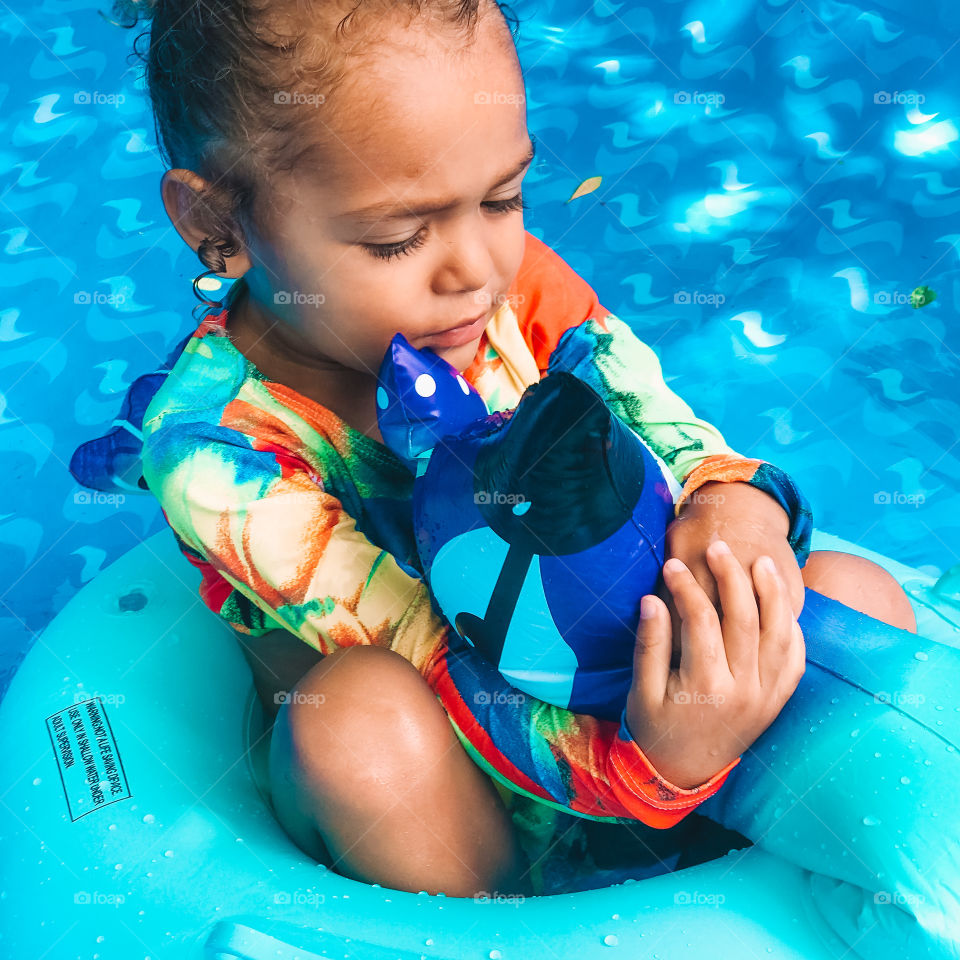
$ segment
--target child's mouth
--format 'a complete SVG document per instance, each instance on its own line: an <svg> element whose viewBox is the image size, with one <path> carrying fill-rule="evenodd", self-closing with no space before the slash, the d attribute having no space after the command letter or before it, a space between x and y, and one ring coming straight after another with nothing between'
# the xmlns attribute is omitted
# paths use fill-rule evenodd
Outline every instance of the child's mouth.
<svg viewBox="0 0 960 960"><path fill-rule="evenodd" d="M480 316L459 325L436 334L428 335L426 346L454 347L464 345L478 338L486 326L488 311L484 311Z"/></svg>

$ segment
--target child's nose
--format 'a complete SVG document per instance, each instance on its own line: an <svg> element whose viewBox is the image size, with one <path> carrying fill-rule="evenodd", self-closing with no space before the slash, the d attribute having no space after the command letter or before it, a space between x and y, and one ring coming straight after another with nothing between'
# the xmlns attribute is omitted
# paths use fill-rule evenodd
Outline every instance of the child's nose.
<svg viewBox="0 0 960 960"><path fill-rule="evenodd" d="M481 291L489 286L494 273L494 263L488 243L481 228L474 226L452 231L444 236L444 242L447 254L444 259L439 280L443 292ZM479 313L487 304L478 302L473 313Z"/></svg>

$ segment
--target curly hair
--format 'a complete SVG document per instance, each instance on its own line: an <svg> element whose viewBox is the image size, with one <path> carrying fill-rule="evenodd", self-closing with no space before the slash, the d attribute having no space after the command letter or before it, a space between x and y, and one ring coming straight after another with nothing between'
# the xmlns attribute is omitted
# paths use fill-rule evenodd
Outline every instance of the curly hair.
<svg viewBox="0 0 960 960"><path fill-rule="evenodd" d="M224 272L226 259L244 247L248 230L266 219L262 186L273 173L290 171L318 147L318 134L310 111L294 107L323 91L324 99L342 82L345 57L363 48L364 35L351 41L360 14L381 15L405 9L413 16L425 14L470 36L475 28L482 0L352 0L353 8L340 17L347 4L333 0L114 0L111 22L128 29L150 20L150 27L135 38L131 56L143 62L159 151L168 167L190 169L210 184L197 197L203 222L210 232L197 252L208 271ZM509 6L494 0L516 39L518 21ZM146 37L150 41L146 51L139 46Z"/></svg>

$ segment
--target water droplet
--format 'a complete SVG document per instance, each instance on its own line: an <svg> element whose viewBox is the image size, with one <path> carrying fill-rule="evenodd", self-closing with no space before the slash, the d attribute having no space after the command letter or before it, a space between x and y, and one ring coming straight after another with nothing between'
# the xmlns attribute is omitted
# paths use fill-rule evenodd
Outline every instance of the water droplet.
<svg viewBox="0 0 960 960"><path fill-rule="evenodd" d="M863 817L862 822L866 826L874 826L879 825L881 821L877 818L871 815L866 815L868 816Z"/></svg>
<svg viewBox="0 0 960 960"><path fill-rule="evenodd" d="M833 698L832 698L830 702L833 704L835 704L839 703L839 698L835 697Z"/></svg>
<svg viewBox="0 0 960 960"><path fill-rule="evenodd" d="M501 960L502 956L502 952L496 949L489 950L488 957L492 960Z"/></svg>
<svg viewBox="0 0 960 960"><path fill-rule="evenodd" d="M910 778L906 776L902 776L900 779L900 783L904 785L906 785L910 783Z"/></svg>
<svg viewBox="0 0 960 960"><path fill-rule="evenodd" d="M929 659L927 653L923 651L918 651L914 653L914 658L919 661L926 661Z"/></svg>
<svg viewBox="0 0 960 960"><path fill-rule="evenodd" d="M883 755L879 752L875 752L874 755L875 758L879 758Z"/></svg>
<svg viewBox="0 0 960 960"><path fill-rule="evenodd" d="M608 946L615 946L619 945L619 938L614 934L607 934L603 939L603 943Z"/></svg>
<svg viewBox="0 0 960 960"><path fill-rule="evenodd" d="M38 777L33 779L32 783L35 787L36 786L40 785L42 781L41 778Z"/></svg>
<svg viewBox="0 0 960 960"><path fill-rule="evenodd" d="M168 850L164 851L163 856L167 858L171 858L175 855L174 854L172 850Z"/></svg>
<svg viewBox="0 0 960 960"><path fill-rule="evenodd" d="M430 946L434 945L434 941L433 938L428 938L424 941L425 945Z"/></svg>
<svg viewBox="0 0 960 960"><path fill-rule="evenodd" d="M859 734L859 728L855 728L854 730L851 730L849 735L852 739L853 738L857 737Z"/></svg>
<svg viewBox="0 0 960 960"><path fill-rule="evenodd" d="M111 824L107 827L109 831L114 831L118 828L116 824Z"/></svg>
<svg viewBox="0 0 960 960"><path fill-rule="evenodd" d="M105 941L105 937L102 935L100 935L96 937L96 941L97 943L101 943Z"/></svg>
<svg viewBox="0 0 960 960"><path fill-rule="evenodd" d="M620 917L619 913L615 913L611 915L611 919L616 920L620 919Z"/></svg>

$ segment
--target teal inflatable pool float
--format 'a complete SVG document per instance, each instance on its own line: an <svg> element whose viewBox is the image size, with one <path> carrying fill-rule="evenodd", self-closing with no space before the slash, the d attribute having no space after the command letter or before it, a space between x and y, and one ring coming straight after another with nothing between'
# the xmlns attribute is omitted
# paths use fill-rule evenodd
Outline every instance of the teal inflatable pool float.
<svg viewBox="0 0 960 960"><path fill-rule="evenodd" d="M81 590L39 638L20 668L0 709L2 751L0 957L123 960L275 960L565 957L682 960L709 957L841 958L960 958L960 753L960 569L938 580L817 530L812 547L861 554L883 565L905 586L917 613L920 636L898 631L809 591L801 622L808 640L808 669L790 704L701 811L752 839L756 845L697 866L637 882L555 896L481 901L406 893L358 883L311 862L287 837L272 815L264 783L264 723L248 669L230 629L200 603L193 571L186 568L167 530L129 552Z"/></svg>

